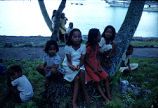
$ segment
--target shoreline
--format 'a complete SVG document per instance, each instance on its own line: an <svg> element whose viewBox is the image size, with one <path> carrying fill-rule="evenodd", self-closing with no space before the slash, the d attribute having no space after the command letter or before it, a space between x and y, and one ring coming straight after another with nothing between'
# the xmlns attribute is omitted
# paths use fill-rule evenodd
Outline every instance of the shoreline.
<svg viewBox="0 0 158 108"><path fill-rule="evenodd" d="M43 47L45 45L46 41L48 41L50 38L50 36L10 36L0 35L0 48L4 48L19 47ZM132 41L131 42L151 42L155 41L153 42L158 42L158 37L133 37ZM150 45L146 46L135 46L141 48L147 47L151 48L150 47L154 48L152 47L158 48L158 46L156 45ZM65 43L60 43L59 46L63 46L64 44ZM82 40L86 41L87 39L85 38ZM84 37L87 35L82 36Z"/></svg>

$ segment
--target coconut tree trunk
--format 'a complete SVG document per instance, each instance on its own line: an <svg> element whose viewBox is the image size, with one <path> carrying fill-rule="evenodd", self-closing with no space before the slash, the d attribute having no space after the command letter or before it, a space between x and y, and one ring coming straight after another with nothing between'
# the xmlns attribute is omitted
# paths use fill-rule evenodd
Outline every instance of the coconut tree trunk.
<svg viewBox="0 0 158 108"><path fill-rule="evenodd" d="M57 41L59 37L59 30L60 22L60 18L61 14L65 7L66 1L67 0L62 0L56 13L55 18L54 27L53 32L51 38L53 40Z"/></svg>
<svg viewBox="0 0 158 108"><path fill-rule="evenodd" d="M38 1L40 8L41 12L46 23L50 31L52 32L52 24L51 19L50 19L45 6L44 1L45 0L38 0Z"/></svg>
<svg viewBox="0 0 158 108"><path fill-rule="evenodd" d="M145 0L131 0L130 6L129 7L125 18L122 25L121 24L121 28L119 30L115 40L116 44L116 52L117 52L116 56L112 59L114 68L114 70L117 70L119 68L120 62L121 62L123 53L125 52L128 46L132 39L132 37L133 37L139 23L140 19L142 15L143 10L145 2Z"/></svg>

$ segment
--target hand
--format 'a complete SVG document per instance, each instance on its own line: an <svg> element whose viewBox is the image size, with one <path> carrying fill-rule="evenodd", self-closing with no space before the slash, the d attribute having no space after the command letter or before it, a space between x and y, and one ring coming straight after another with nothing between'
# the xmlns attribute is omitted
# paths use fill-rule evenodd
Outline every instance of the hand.
<svg viewBox="0 0 158 108"><path fill-rule="evenodd" d="M52 73L57 73L57 69L54 67L52 67L51 70Z"/></svg>
<svg viewBox="0 0 158 108"><path fill-rule="evenodd" d="M99 68L97 70L99 73L103 71L101 70L103 69Z"/></svg>
<svg viewBox="0 0 158 108"><path fill-rule="evenodd" d="M79 64L76 68L76 70L79 70L80 68Z"/></svg>
<svg viewBox="0 0 158 108"><path fill-rule="evenodd" d="M74 70L72 71L78 70L76 69L78 68L73 65L69 65L70 69Z"/></svg>

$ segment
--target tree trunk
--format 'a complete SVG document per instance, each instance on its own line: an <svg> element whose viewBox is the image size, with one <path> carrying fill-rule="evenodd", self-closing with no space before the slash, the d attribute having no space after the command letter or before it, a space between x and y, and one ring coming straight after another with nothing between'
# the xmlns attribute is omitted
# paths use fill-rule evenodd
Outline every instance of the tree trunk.
<svg viewBox="0 0 158 108"><path fill-rule="evenodd" d="M117 33L115 41L116 43L116 52L117 52L116 56L112 59L115 72L116 72L119 67L120 63L121 62L123 53L125 52L136 30L140 20L143 10L145 2L145 0L131 0L131 2L127 12L126 16L122 25L118 32L118 35Z"/></svg>
<svg viewBox="0 0 158 108"><path fill-rule="evenodd" d="M54 27L53 32L51 38L53 40L57 41L59 37L59 30L60 22L60 18L61 14L65 7L66 1L67 0L62 0L60 5L56 13L55 18Z"/></svg>
<svg viewBox="0 0 158 108"><path fill-rule="evenodd" d="M47 12L44 2L44 0L38 0L38 1L40 8L41 12L46 23L51 32L52 32L52 23Z"/></svg>

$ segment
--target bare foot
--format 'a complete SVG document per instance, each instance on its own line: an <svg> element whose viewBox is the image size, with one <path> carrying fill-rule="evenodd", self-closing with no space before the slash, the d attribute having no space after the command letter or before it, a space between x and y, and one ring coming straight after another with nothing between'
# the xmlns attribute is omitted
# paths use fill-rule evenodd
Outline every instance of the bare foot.
<svg viewBox="0 0 158 108"><path fill-rule="evenodd" d="M76 103L73 103L73 108L78 108Z"/></svg>

